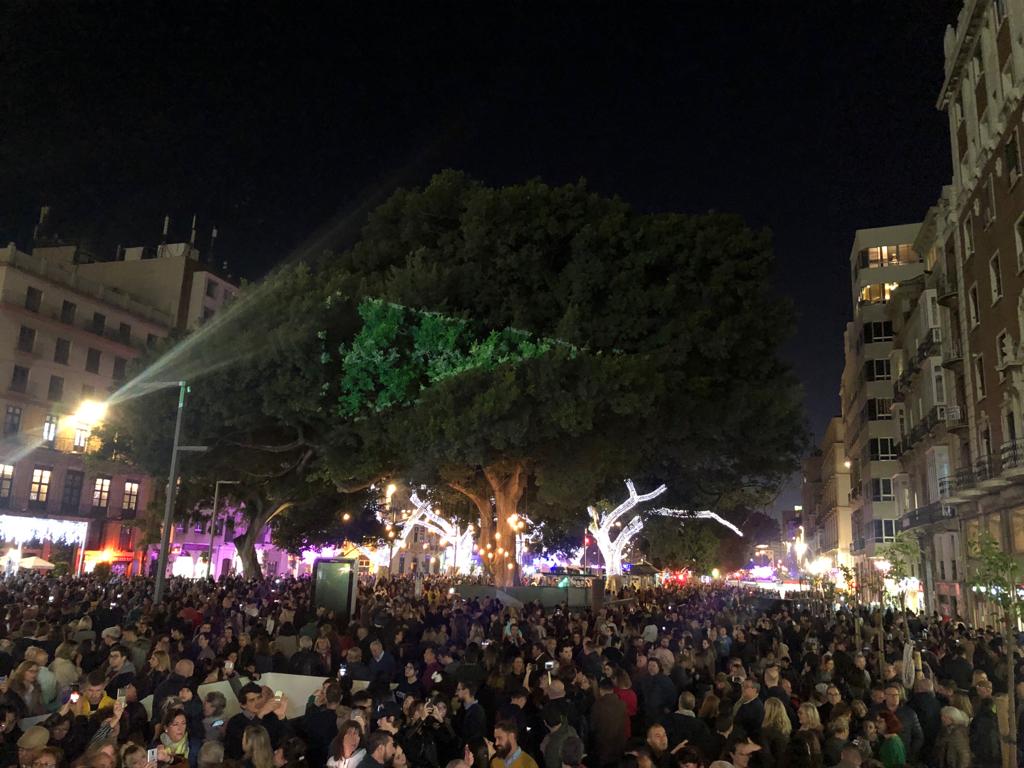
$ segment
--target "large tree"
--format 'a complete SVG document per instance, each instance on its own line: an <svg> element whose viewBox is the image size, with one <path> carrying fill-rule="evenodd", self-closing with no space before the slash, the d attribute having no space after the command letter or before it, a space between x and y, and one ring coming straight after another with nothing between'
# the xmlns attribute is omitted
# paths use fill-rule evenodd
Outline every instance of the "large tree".
<svg viewBox="0 0 1024 768"><path fill-rule="evenodd" d="M334 453L330 468L337 482L354 482L380 473L400 472L419 482L443 484L469 498L479 511L481 543L501 544L514 536L509 520L530 496L534 516L566 514L582 522L586 503L618 490L624 477L669 483L673 505L703 508L762 500L793 467L804 440L797 386L776 353L790 326L790 308L773 295L769 235L750 231L735 215L636 214L623 202L591 193L583 183L554 188L537 181L500 189L488 188L456 172L445 172L421 190L401 190L371 215L358 243L331 263L333 289L346 300L376 299L467 320L483 339L495 331L514 329L537 339L559 340L542 353L466 369L457 375L430 379L393 353L394 346L409 343L392 319L377 317L363 335L363 346L341 343L331 363L340 369L333 393L335 415L351 414L353 390L369 402L396 381L411 376L413 396L362 411L358 421L345 421L346 436L359 440L355 450ZM346 386L345 367L371 356L384 361L376 386ZM509 548L493 562L495 579L503 583L509 576Z"/></svg>

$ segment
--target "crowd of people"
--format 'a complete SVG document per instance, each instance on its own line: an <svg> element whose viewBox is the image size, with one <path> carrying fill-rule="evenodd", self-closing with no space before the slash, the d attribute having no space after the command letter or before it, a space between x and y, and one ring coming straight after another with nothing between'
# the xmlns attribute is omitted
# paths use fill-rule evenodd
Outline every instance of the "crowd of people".
<svg viewBox="0 0 1024 768"><path fill-rule="evenodd" d="M621 590L596 609L511 607L489 598L464 600L444 578L392 579L361 584L354 617L311 608L309 580L286 579L199 581L172 580L166 599L154 605L150 579L19 575L0 580L0 768L482 768L759 768L855 766L957 768L1002 766L1002 748L994 696L1007 692L1011 660L997 632L935 617L869 614L867 609L811 610L721 585ZM260 680L272 672L311 678L309 700L293 702ZM229 717L227 689L237 701L237 713Z"/></svg>

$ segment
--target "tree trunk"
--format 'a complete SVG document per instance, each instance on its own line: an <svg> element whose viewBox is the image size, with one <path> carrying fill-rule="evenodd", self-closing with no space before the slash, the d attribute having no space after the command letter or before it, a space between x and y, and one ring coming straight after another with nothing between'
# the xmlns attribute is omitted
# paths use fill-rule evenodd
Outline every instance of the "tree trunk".
<svg viewBox="0 0 1024 768"><path fill-rule="evenodd" d="M482 469L490 492L489 497L465 484L449 483L450 487L464 495L472 501L480 513L478 547L478 552L485 571L497 587L507 587L519 583L519 566L515 557L517 534L509 520L518 511L518 506L526 487L527 471L523 462L516 461L488 465ZM494 501L493 510L490 496Z"/></svg>
<svg viewBox="0 0 1024 768"><path fill-rule="evenodd" d="M1004 738L1007 754L1003 761L1004 766L1017 766L1017 736L1018 730L1015 697L1015 685L1014 654L1017 646L1016 639L1016 600L1012 600L1013 610L1007 612L1005 623L1004 638L1007 654L1007 681L1008 693L1007 697L1008 717L1008 732ZM1012 585L1012 589L1016 589L1016 585Z"/></svg>
<svg viewBox="0 0 1024 768"><path fill-rule="evenodd" d="M519 502L525 490L527 473L522 462L504 464L484 467L484 474L492 490L495 502L495 522L494 537L491 545L495 555L493 559L494 566L493 571L494 584L500 587L513 586L519 583L519 565L516 559L516 548L517 534L510 521L513 515L517 515Z"/></svg>
<svg viewBox="0 0 1024 768"><path fill-rule="evenodd" d="M271 515L264 504L260 504L258 509L253 516L249 516L246 532L232 539L242 564L244 577L249 579L262 577L262 571L257 556L255 545L263 531Z"/></svg>

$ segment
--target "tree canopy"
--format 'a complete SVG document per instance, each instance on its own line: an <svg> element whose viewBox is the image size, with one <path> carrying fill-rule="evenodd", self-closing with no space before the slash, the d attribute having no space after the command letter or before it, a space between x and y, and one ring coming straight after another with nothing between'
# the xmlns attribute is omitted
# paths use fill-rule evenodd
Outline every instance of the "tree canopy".
<svg viewBox="0 0 1024 768"><path fill-rule="evenodd" d="M496 190L451 170L438 175L423 189L399 190L370 216L357 244L307 267L293 265L240 299L235 316L223 319L224 354L246 353L238 363L195 378L186 416L190 442L209 441L217 450L186 466L203 482L243 465L272 507L295 501L318 508L322 499L390 476L444 488L468 499L479 512L481 539L512 541L507 517L528 507L531 518L584 524L586 503L615 494L624 478L669 484L672 505L722 509L758 501L793 469L805 441L798 388L777 353L791 326L790 308L771 293L771 240L731 215L642 214L577 184L551 188L538 180ZM140 399L124 403L123 451L140 459L154 453L167 463L169 426L153 424L155 410ZM495 559L495 576L506 580L509 561Z"/></svg>

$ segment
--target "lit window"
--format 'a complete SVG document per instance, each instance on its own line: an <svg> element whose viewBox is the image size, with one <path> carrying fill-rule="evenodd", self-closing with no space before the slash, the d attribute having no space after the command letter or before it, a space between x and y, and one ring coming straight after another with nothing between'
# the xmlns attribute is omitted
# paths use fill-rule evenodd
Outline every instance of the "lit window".
<svg viewBox="0 0 1024 768"><path fill-rule="evenodd" d="M94 485L93 502L94 509L107 509L109 502L109 496L111 481L110 477L97 477Z"/></svg>
<svg viewBox="0 0 1024 768"><path fill-rule="evenodd" d="M47 499L52 469L47 467L35 467L33 471L29 495L30 504L34 506L45 506Z"/></svg>
<svg viewBox="0 0 1024 768"><path fill-rule="evenodd" d="M58 424L58 416L50 415L45 418L43 429L43 441L51 444L55 441Z"/></svg>
<svg viewBox="0 0 1024 768"><path fill-rule="evenodd" d="M85 450L88 444L90 433L89 429L76 428L74 435L73 445L75 450Z"/></svg>
<svg viewBox="0 0 1024 768"><path fill-rule="evenodd" d="M13 488L13 480L14 466L7 464L0 464L0 500L6 502L10 500Z"/></svg>
<svg viewBox="0 0 1024 768"><path fill-rule="evenodd" d="M137 481L130 480L125 482L122 506L122 512L134 514L137 511L140 485Z"/></svg>
<svg viewBox="0 0 1024 768"><path fill-rule="evenodd" d="M4 435L19 433L21 423L22 413L21 407L9 405L6 408L4 427Z"/></svg>

